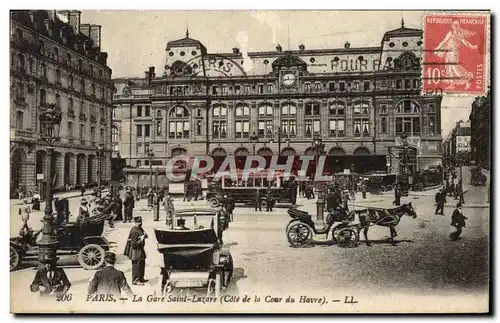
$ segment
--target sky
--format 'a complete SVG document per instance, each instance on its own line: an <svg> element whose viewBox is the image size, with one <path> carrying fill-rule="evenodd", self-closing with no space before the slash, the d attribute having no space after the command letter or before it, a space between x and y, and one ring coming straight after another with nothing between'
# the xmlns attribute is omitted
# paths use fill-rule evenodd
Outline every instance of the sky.
<svg viewBox="0 0 500 323"><path fill-rule="evenodd" d="M240 47L239 37L244 30L248 36L248 51L273 51L278 43L285 49L297 49L300 44L304 44L306 49L319 48L341 48L346 41L351 42L351 47L362 47L379 46L385 31L400 28L402 17L407 28L422 28L423 12L419 11L314 11L231 11L227 10L199 11L96 11L82 10L81 23L90 23L102 25L101 44L102 50L108 52L108 65L113 69L113 78L124 77L142 77L149 66L155 66L157 75L162 75L166 56L165 50L167 42L185 37L188 28L190 37L201 41L210 53L231 52L232 47ZM442 104L442 131L443 139L452 130L457 121L468 119L474 97L457 97L445 94Z"/></svg>

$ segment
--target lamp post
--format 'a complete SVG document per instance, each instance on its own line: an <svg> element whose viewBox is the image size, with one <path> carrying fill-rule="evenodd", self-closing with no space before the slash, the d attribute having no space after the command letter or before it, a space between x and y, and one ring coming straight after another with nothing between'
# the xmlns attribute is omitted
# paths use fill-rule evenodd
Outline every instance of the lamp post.
<svg viewBox="0 0 500 323"><path fill-rule="evenodd" d="M153 150L152 149L148 149L146 153L149 159L149 163L150 175L149 173L150 181L150 187L154 186L153 185L152 176L152 162L155 155Z"/></svg>
<svg viewBox="0 0 500 323"><path fill-rule="evenodd" d="M316 182L316 188L318 196L317 203L316 201L317 207L317 224L324 224L324 213L325 199L324 195L323 184L319 182ZM314 150L316 158L316 167L318 167L319 160L320 156L324 154L325 145L322 141L320 134L316 133L313 140L312 146Z"/></svg>
<svg viewBox="0 0 500 323"><path fill-rule="evenodd" d="M56 259L56 246L58 242L53 229L53 219L54 221L52 203L53 198L52 185L52 158L54 151L53 144L59 140L59 132L62 116L61 111L57 108L55 104L50 104L39 108L40 112L39 116L41 139L47 145L47 167L48 171L47 178L47 189L46 193L44 215L43 219L42 238L38 243L39 249L39 264L40 268L43 267L42 261L45 259L50 261Z"/></svg>
<svg viewBox="0 0 500 323"><path fill-rule="evenodd" d="M253 155L255 155L256 151L255 152L256 146L257 141L258 143L258 137L254 131L251 137L250 135L250 139L253 145Z"/></svg>
<svg viewBox="0 0 500 323"><path fill-rule="evenodd" d="M102 188L101 187L101 182L102 172L101 174L102 168L102 161L104 148L103 144L99 144L97 147L98 165L97 175L98 185L98 189Z"/></svg>

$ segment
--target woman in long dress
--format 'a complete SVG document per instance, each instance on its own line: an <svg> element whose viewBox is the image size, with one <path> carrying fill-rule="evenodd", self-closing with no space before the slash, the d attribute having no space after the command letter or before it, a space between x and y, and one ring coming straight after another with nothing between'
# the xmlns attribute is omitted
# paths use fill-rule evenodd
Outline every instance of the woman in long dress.
<svg viewBox="0 0 500 323"><path fill-rule="evenodd" d="M446 64L445 69L445 75L446 79L443 81L449 84L448 89L453 89L457 85L465 85L465 89L470 88L470 81L474 75L461 65L460 66L459 50L462 45L472 49L477 49L477 45L472 44L465 39L475 34L474 33L460 27L459 22L457 20L452 23L451 28L441 43L436 48L436 55L444 58Z"/></svg>

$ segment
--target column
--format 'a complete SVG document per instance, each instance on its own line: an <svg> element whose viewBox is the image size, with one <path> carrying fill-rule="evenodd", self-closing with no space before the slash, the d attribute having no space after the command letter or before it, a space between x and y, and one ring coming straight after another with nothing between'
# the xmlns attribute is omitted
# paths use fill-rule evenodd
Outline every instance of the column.
<svg viewBox="0 0 500 323"><path fill-rule="evenodd" d="M304 139L305 133L304 122L305 113L303 100L299 100L297 104L297 138L300 139Z"/></svg>

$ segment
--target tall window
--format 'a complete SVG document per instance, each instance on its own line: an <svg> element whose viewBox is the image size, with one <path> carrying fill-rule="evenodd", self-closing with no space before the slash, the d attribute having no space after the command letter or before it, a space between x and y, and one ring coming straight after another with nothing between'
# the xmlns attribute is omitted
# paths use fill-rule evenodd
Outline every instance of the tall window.
<svg viewBox="0 0 500 323"><path fill-rule="evenodd" d="M261 138L273 138L273 105L264 103L258 107L258 116L259 120L258 125L258 136Z"/></svg>
<svg viewBox="0 0 500 323"><path fill-rule="evenodd" d="M217 139L222 139L227 137L227 110L226 106L222 105L214 105L212 108L212 115L213 119L212 124L212 138Z"/></svg>
<svg viewBox="0 0 500 323"><path fill-rule="evenodd" d="M305 104L305 137L310 138L314 136L314 134L321 132L320 125L321 124L320 119L320 103L316 102L309 102Z"/></svg>
<svg viewBox="0 0 500 323"><path fill-rule="evenodd" d="M281 131L283 137L292 137L290 138L296 137L297 133L297 113L296 106L291 104L286 104L281 107Z"/></svg>
<svg viewBox="0 0 500 323"><path fill-rule="evenodd" d="M360 114L365 115L369 114L369 106L368 102L360 101L356 102L354 102L354 107L353 112L355 115L359 115Z"/></svg>
<svg viewBox="0 0 500 323"><path fill-rule="evenodd" d="M40 104L42 105L46 104L46 91L43 89L41 89L40 92Z"/></svg>
<svg viewBox="0 0 500 323"><path fill-rule="evenodd" d="M79 138L82 140L86 139L85 138L85 125L81 124L80 125L79 134Z"/></svg>
<svg viewBox="0 0 500 323"><path fill-rule="evenodd" d="M68 112L74 112L74 103L72 98L68 98Z"/></svg>
<svg viewBox="0 0 500 323"><path fill-rule="evenodd" d="M370 87L370 82L368 81L364 81L363 83L364 91L369 91Z"/></svg>
<svg viewBox="0 0 500 323"><path fill-rule="evenodd" d="M74 86L74 79L73 75L69 75L68 80L68 84L69 82L68 86L72 89Z"/></svg>
<svg viewBox="0 0 500 323"><path fill-rule="evenodd" d="M142 106L137 106L137 117L142 117Z"/></svg>
<svg viewBox="0 0 500 323"><path fill-rule="evenodd" d="M388 132L387 125L387 117L381 117L381 133L386 133Z"/></svg>
<svg viewBox="0 0 500 323"><path fill-rule="evenodd" d="M55 97L56 101L56 105L57 107L61 107L61 98L60 94L56 94Z"/></svg>
<svg viewBox="0 0 500 323"><path fill-rule="evenodd" d="M101 128L100 131L100 142L103 143L105 142L105 133L103 128Z"/></svg>
<svg viewBox="0 0 500 323"><path fill-rule="evenodd" d="M93 84L92 83L90 87L91 93L92 94L90 95L95 96L95 85Z"/></svg>
<svg viewBox="0 0 500 323"><path fill-rule="evenodd" d="M344 102L335 101L329 103L329 137L345 137L345 111L346 107Z"/></svg>
<svg viewBox="0 0 500 323"><path fill-rule="evenodd" d="M421 110L419 105L415 101L411 100L406 100L399 102L396 106L396 134L400 134L404 132L409 136L420 136L421 129L420 124L420 114Z"/></svg>
<svg viewBox="0 0 500 323"><path fill-rule="evenodd" d="M183 106L176 106L170 110L169 115L169 138L184 139L189 139L190 133L190 114L187 108Z"/></svg>
<svg viewBox="0 0 500 323"><path fill-rule="evenodd" d="M201 135L202 133L202 121L200 120L198 120L196 124L196 135Z"/></svg>
<svg viewBox="0 0 500 323"><path fill-rule="evenodd" d="M43 64L42 62L41 67L41 74L42 78L45 78L46 80L47 76L47 68L44 62Z"/></svg>
<svg viewBox="0 0 500 323"><path fill-rule="evenodd" d="M20 71L24 72L25 70L25 59L23 54L19 54L18 56L19 62L19 67Z"/></svg>
<svg viewBox="0 0 500 323"><path fill-rule="evenodd" d="M103 107L101 107L100 110L100 118L104 120L106 120L105 108Z"/></svg>
<svg viewBox="0 0 500 323"><path fill-rule="evenodd" d="M145 107L145 117L150 117L150 106L148 105L146 106Z"/></svg>
<svg viewBox="0 0 500 323"><path fill-rule="evenodd" d="M83 79L81 79L80 84L80 89L81 93L86 94L85 87L85 80Z"/></svg>
<svg viewBox="0 0 500 323"><path fill-rule="evenodd" d="M136 143L136 155L138 155L142 154L142 143ZM140 163L137 165L140 166Z"/></svg>
<svg viewBox="0 0 500 323"><path fill-rule="evenodd" d="M142 125L136 125L136 137L142 137Z"/></svg>
<svg viewBox="0 0 500 323"><path fill-rule="evenodd" d="M16 128L19 129L23 129L24 127L24 113L21 111L17 111L16 116Z"/></svg>
<svg viewBox="0 0 500 323"><path fill-rule="evenodd" d="M95 142L95 127L93 126L92 125L90 129L91 131L91 141L94 142Z"/></svg>
<svg viewBox="0 0 500 323"><path fill-rule="evenodd" d="M60 84L62 83L61 76L61 72L58 68L56 71L56 84L62 85Z"/></svg>
<svg viewBox="0 0 500 323"><path fill-rule="evenodd" d="M437 131L437 125L436 112L435 105L432 104L428 106L428 134L431 135L435 135Z"/></svg>
<svg viewBox="0 0 500 323"><path fill-rule="evenodd" d="M274 91L274 85L272 84L268 84L267 87L267 92L269 93L273 93Z"/></svg>
<svg viewBox="0 0 500 323"><path fill-rule="evenodd" d="M105 90L102 86L100 89L100 97L103 101L105 98Z"/></svg>
<svg viewBox="0 0 500 323"><path fill-rule="evenodd" d="M244 104L237 104L235 110L235 135L236 139L249 138L250 128L250 109L248 105Z"/></svg>
<svg viewBox="0 0 500 323"><path fill-rule="evenodd" d="M370 123L369 119L363 119L354 119L353 123L354 129L353 128L354 136L358 137L362 137L369 136L370 134Z"/></svg>
<svg viewBox="0 0 500 323"><path fill-rule="evenodd" d="M112 139L113 149L114 151L118 151L119 141L120 143L120 138L119 129L115 126L113 126L112 129Z"/></svg>
<svg viewBox="0 0 500 323"><path fill-rule="evenodd" d="M147 125L144 125L144 133L145 137L150 137L150 128L151 128L149 124L145 124Z"/></svg>

